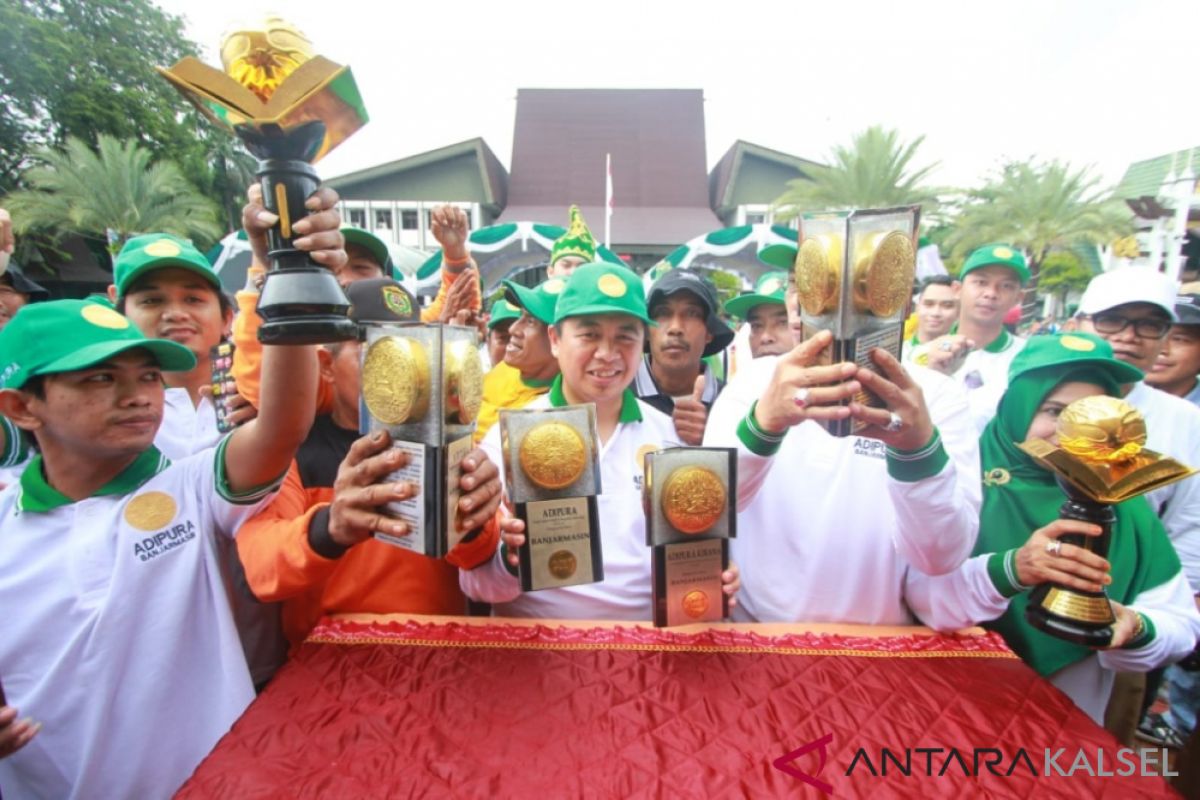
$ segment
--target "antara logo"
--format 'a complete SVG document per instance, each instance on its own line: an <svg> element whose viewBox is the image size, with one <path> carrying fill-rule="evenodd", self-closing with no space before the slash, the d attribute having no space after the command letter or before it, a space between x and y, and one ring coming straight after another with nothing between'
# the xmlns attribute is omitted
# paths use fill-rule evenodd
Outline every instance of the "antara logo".
<svg viewBox="0 0 1200 800"><path fill-rule="evenodd" d="M774 760L773 767L815 788L826 795L832 795L833 791L832 785L815 777L824 769L828 756L828 748L833 739L833 734L828 734L821 738L806 744ZM801 756L813 751L817 751L819 762L812 774L803 771L794 764Z"/></svg>

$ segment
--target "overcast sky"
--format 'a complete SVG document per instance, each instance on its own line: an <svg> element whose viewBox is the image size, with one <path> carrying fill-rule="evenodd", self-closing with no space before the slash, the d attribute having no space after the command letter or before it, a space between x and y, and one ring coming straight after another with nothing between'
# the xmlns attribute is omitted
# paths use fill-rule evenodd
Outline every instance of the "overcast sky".
<svg viewBox="0 0 1200 800"><path fill-rule="evenodd" d="M738 138L818 161L857 131L877 122L899 129L906 138L926 135L917 163L941 162L934 183L970 186L1004 159L1036 156L1094 165L1106 181L1117 182L1128 163L1200 144L1200 2L1006 0L1002 2L724 2L655 0L579 2L417 2L210 0L158 0L164 8L187 19L189 36L208 48L207 59L215 65L218 42L229 23L280 10L313 40L317 52L352 67L373 121L324 160L318 169L328 177L482 135L503 163L510 161L517 88L701 88L705 97L709 166Z"/></svg>

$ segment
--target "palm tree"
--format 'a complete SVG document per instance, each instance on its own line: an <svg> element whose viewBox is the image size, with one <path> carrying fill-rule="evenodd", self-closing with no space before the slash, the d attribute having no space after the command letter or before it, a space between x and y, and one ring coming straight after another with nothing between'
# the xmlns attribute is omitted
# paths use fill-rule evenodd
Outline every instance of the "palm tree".
<svg viewBox="0 0 1200 800"><path fill-rule="evenodd" d="M72 234L94 239L108 237L110 252L115 253L127 238L145 232L166 232L208 243L219 237L223 231L216 221L215 206L191 185L172 161L154 161L150 152L133 140L123 141L101 134L95 152L81 139L70 137L62 150L43 150L37 157L38 163L23 175L27 189L14 193L4 200L13 217L15 232L46 231L56 239Z"/></svg>
<svg viewBox="0 0 1200 800"><path fill-rule="evenodd" d="M1006 163L983 187L967 193L963 207L946 242L953 256L963 256L980 245L991 242L1005 242L1026 251L1031 276L1023 302L1023 318L1035 313L1038 276L1047 256L1054 250L1065 250L1076 244L1103 245L1133 231L1133 218L1125 205L1100 186L1100 179L1084 168L1073 170L1069 164L1055 160L1044 163L1030 161Z"/></svg>
<svg viewBox="0 0 1200 800"><path fill-rule="evenodd" d="M899 131L873 126L855 135L850 146L839 146L834 149L829 166L814 170L809 177L789 181L787 190L774 203L776 218L782 221L794 218L804 212L854 208L878 208L904 205L921 204L928 210L936 206L938 189L923 185L937 163L913 171L911 163L925 137L921 136L909 142L901 141Z"/></svg>

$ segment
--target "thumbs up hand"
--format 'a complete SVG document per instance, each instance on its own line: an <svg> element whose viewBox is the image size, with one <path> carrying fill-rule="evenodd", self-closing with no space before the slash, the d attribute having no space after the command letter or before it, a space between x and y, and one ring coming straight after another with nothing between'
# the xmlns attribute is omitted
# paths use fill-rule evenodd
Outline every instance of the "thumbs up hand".
<svg viewBox="0 0 1200 800"><path fill-rule="evenodd" d="M672 416L677 433L683 443L692 446L702 445L707 419L707 409L701 401L705 387L705 378L702 374L696 379L692 396L675 402L674 410Z"/></svg>

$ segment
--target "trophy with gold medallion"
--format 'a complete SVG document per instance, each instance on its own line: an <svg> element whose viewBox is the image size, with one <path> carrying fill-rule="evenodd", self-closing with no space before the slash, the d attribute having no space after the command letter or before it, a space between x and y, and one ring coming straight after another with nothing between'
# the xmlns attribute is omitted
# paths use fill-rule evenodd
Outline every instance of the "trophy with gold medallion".
<svg viewBox="0 0 1200 800"><path fill-rule="evenodd" d="M1195 474L1196 470L1144 447L1146 436L1145 421L1137 410L1119 398L1101 395L1082 398L1068 405L1060 414L1057 425L1058 446L1041 439L1031 439L1018 446L1054 475L1068 497L1060 509L1060 518L1078 520L1099 526L1103 532L1098 536L1064 534L1057 539L1107 558L1116 515L1112 506ZM1032 626L1048 634L1089 647L1106 647L1110 643L1116 618L1105 591L1089 592L1045 582L1031 590L1025 616Z"/></svg>
<svg viewBox="0 0 1200 800"><path fill-rule="evenodd" d="M390 433L394 446L410 456L407 465L386 478L390 482L407 481L421 488L420 494L404 501L394 501L385 506L389 514L408 523L409 533L400 537L376 531L375 538L429 557L443 558L469 532L457 529L462 459L472 450L472 435L481 403L483 371L474 327L416 323L363 324L365 334L361 357L362 406L360 416L362 433L370 434L382 429Z"/></svg>
<svg viewBox="0 0 1200 800"><path fill-rule="evenodd" d="M882 348L900 360L904 320L915 274L919 205L901 208L802 215L799 240L794 267L804 340L823 330L831 331L835 340L822 354L818 363L829 364L847 361L878 371L870 355L873 348ZM866 424L853 418L824 423L834 436L844 436L859 432ZM865 389L853 399L867 406L883 407L882 399Z"/></svg>
<svg viewBox="0 0 1200 800"><path fill-rule="evenodd" d="M647 544L652 547L652 564L655 625L660 627L721 620L728 615L728 598L724 593L721 575L729 566L729 539L736 537L736 451L729 448L680 447L647 453L644 457L643 505L646 518Z"/></svg>
<svg viewBox="0 0 1200 800"><path fill-rule="evenodd" d="M602 491L598 457L599 450L594 405L588 404L545 409L499 410L499 420L506 488L518 517L524 521L526 542L519 550L519 575L523 592L598 582L604 578L597 497Z"/></svg>
<svg viewBox="0 0 1200 800"><path fill-rule="evenodd" d="M266 209L279 216L279 222L268 234L270 268L256 308L263 321L258 336L263 343L304 344L351 340L357 336L357 326L348 318L349 304L331 272L294 247L292 224L306 215L305 201L320 184L312 165L366 123L367 115L350 69L314 54L312 44L303 33L279 17L268 17L259 25L227 33L220 48L225 73L189 56L159 72L212 122L233 132L259 161L257 174Z"/></svg>

